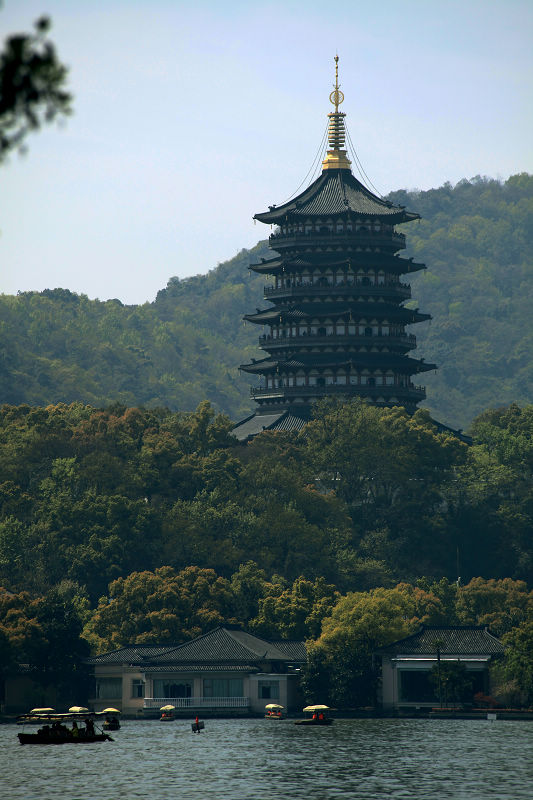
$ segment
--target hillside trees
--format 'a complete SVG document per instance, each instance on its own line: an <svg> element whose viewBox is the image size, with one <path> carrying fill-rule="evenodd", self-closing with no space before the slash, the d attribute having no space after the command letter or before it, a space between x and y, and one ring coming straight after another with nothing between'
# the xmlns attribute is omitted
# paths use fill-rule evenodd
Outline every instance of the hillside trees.
<svg viewBox="0 0 533 800"><path fill-rule="evenodd" d="M134 572L169 566L179 571L191 565L212 569L228 580L242 564L252 561L270 578L275 573L291 583L302 575L308 580L323 578L341 591L363 590L404 580L457 578L457 563L464 583L475 577L532 581L533 554L528 448L530 409L509 409L511 423L489 425L483 417L476 424L474 446L468 448L452 436L437 431L423 411L409 417L402 409L377 409L360 402L318 406L315 418L301 434L265 433L249 445L239 447L229 433L231 422L204 403L192 414L116 406L101 410L77 404L41 408L4 406L0 411L0 579L13 592L24 589L43 594L64 578L86 585L92 602L104 594L109 582Z"/></svg>
<svg viewBox="0 0 533 800"><path fill-rule="evenodd" d="M238 365L258 356L258 326L243 323L242 316L263 303L264 277L248 272L248 266L269 254L265 241L249 251L244 251L206 274L186 279L171 278L153 303L127 307L116 299L103 302L58 289L0 297L0 402L37 405L77 401L103 407L115 401L129 406L165 407L192 410L207 397L215 407L235 419L250 414L249 379L239 374ZM465 428L485 409L513 403L529 404L533 389L532 357L533 333L530 310L532 300L533 176L521 173L501 182L482 177L422 192L395 191L388 198L422 214L422 222L406 226L408 254L427 264L428 270L410 275L413 298L409 304L433 315L431 323L415 326L419 355L440 366L435 374L426 373L427 405L437 420Z"/></svg>
<svg viewBox="0 0 533 800"><path fill-rule="evenodd" d="M342 403L334 401L318 404L314 420L306 427L306 455L318 473L321 484L334 490L346 503L350 513L355 536L353 540L360 558L370 558L387 563L396 562L404 576L408 576L413 552L417 553L417 569L425 573L433 569L431 564L438 561L444 574L453 571L443 500L459 466L466 460L467 447L454 436L437 432L426 412L419 411L411 417L401 408L378 409L359 400Z"/></svg>

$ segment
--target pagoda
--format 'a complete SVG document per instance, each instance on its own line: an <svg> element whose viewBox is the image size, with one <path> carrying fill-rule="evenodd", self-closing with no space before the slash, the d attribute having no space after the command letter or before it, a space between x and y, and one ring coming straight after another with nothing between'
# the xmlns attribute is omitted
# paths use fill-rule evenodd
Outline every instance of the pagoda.
<svg viewBox="0 0 533 800"><path fill-rule="evenodd" d="M271 305L243 318L250 323L265 327L258 342L266 357L241 365L240 369L258 377L258 384L250 390L258 406L254 414L237 425L233 433L242 441L264 430L299 429L309 420L312 402L325 397L363 398L379 406L402 405L411 413L425 397L425 389L414 382L416 374L437 368L409 354L416 348L416 336L406 331L406 326L430 319L429 315L404 305L411 297L411 286L399 279L402 275L424 269L425 265L399 255L405 247L405 237L395 226L418 219L419 215L376 196L353 175L346 148L345 114L338 109L344 98L338 83L338 59L336 55L336 80L330 100L336 109L328 114L328 148L320 176L296 198L254 216L258 221L275 227L268 241L275 256L250 266L251 271L270 276L272 283L264 288L264 298Z"/></svg>

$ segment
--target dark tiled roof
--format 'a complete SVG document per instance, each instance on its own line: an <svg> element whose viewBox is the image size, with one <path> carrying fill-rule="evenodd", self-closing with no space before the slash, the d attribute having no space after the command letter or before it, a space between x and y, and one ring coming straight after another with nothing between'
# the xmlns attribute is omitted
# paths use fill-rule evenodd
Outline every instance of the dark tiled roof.
<svg viewBox="0 0 533 800"><path fill-rule="evenodd" d="M287 654L275 644L240 630L236 630L220 627L191 641L178 646L168 647L129 647L89 659L86 663L97 664L131 664L140 665L146 668L157 667L173 669L178 666L189 669L202 664L204 668L240 665L249 669L255 669L257 664L253 667L254 662L271 661L286 662L288 658ZM290 661L294 658L291 654Z"/></svg>
<svg viewBox="0 0 533 800"><path fill-rule="evenodd" d="M263 310L259 310L254 314L246 314L243 318L248 321L259 324L267 324L279 321L280 317L285 321L304 319L329 317L333 316L337 318L351 313L354 319L365 317L388 317L402 320L407 324L431 319L431 315L423 314L416 310L383 302L370 303L356 300L351 301L344 299L342 305L334 302L315 302L296 304L289 307L279 307ZM331 296L335 294L333 286Z"/></svg>
<svg viewBox="0 0 533 800"><path fill-rule="evenodd" d="M134 663L137 664L155 657L157 657L171 650L175 649L177 645L173 644L164 646L160 645L139 645L124 647L109 653L103 654L86 659L86 663L93 664L107 663L128 664Z"/></svg>
<svg viewBox="0 0 533 800"><path fill-rule="evenodd" d="M307 653L305 643L302 641L288 640L279 640L273 643L278 649L286 654L288 658L297 662L304 662L307 658Z"/></svg>
<svg viewBox="0 0 533 800"><path fill-rule="evenodd" d="M471 436L463 433L462 429L457 430L450 427L436 420L432 419L432 423L436 426L438 433L444 433L451 434L466 444L471 445L473 444L473 440Z"/></svg>
<svg viewBox="0 0 533 800"><path fill-rule="evenodd" d="M302 416L298 416L289 412L288 412L270 429L276 431L284 431L289 432L301 430L309 420L308 418L304 416L302 410Z"/></svg>
<svg viewBox="0 0 533 800"><path fill-rule="evenodd" d="M410 636L379 649L379 653L395 655L430 655L434 657L436 653L436 642L443 642L440 649L441 655L494 655L503 653L504 648L501 642L484 627L464 626L445 627L431 626L424 626L421 630Z"/></svg>
<svg viewBox="0 0 533 800"><path fill-rule="evenodd" d="M337 368L343 366L356 366L376 368L399 367L409 368L411 372L422 372L436 369L436 365L424 362L407 356L389 352L381 353L339 352L335 353L327 352L320 353L308 352L303 352L288 359L265 358L252 364L241 365L239 369L254 374L264 374L281 369L331 368Z"/></svg>
<svg viewBox="0 0 533 800"><path fill-rule="evenodd" d="M266 430L271 431L282 431L289 432L301 430L310 419L303 408L301 416L293 414L287 411L281 411L274 414L255 414L239 423L235 427L232 432L235 437L240 441L244 441L257 435Z"/></svg>
<svg viewBox="0 0 533 800"><path fill-rule="evenodd" d="M285 411L279 411L273 414L261 414L263 415L254 414L238 423L232 430L233 435L240 441L244 441L249 438L254 436L266 430L270 430L284 415Z"/></svg>
<svg viewBox="0 0 533 800"><path fill-rule="evenodd" d="M345 170L324 170L319 178L296 198L278 207L273 207L267 212L256 214L255 219L270 224L280 221L288 215L294 217L322 216L328 214L341 214L351 211L359 216L370 217L382 217L391 222L401 222L419 218L418 214L408 212L402 207L381 199L372 193L349 172Z"/></svg>
<svg viewBox="0 0 533 800"><path fill-rule="evenodd" d="M256 660L286 660L286 655L272 643L241 630L235 630L221 627L182 645L172 651L153 659L157 664L187 662L228 662L243 661L247 663Z"/></svg>
<svg viewBox="0 0 533 800"><path fill-rule="evenodd" d="M418 271L426 268L423 263L414 262L413 258L404 258L397 254L388 254L384 252L376 253L366 251L362 252L357 251L332 260L332 253L324 254L315 253L308 254L306 260L300 258L278 257L263 261L258 264L251 264L248 269L263 274L276 274L283 269L298 272L313 268L322 268L345 267L350 263L353 269L364 267L387 268L400 274Z"/></svg>
<svg viewBox="0 0 533 800"><path fill-rule="evenodd" d="M234 672L253 673L259 671L258 665L226 664L205 664L197 663L175 664L170 662L166 665L155 665L151 664L146 667L152 673L167 673L170 671L173 673L185 673L198 672L207 673Z"/></svg>

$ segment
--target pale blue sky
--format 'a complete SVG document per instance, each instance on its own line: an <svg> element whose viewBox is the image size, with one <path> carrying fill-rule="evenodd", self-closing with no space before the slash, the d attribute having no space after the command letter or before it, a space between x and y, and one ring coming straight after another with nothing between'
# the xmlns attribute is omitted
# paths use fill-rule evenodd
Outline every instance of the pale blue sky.
<svg viewBox="0 0 533 800"><path fill-rule="evenodd" d="M0 292L62 287L103 299L117 297L128 304L151 300L170 277L203 273L269 234L267 228L252 223L253 214L285 200L298 187L312 163L325 128L334 73L333 56L338 53L347 124L364 169L381 194L401 187L426 189L480 174L504 179L519 171L533 172L533 0L381 0L326 3L304 0L261 2L230 0L5 0L0 15L0 37L29 28L43 12L53 17L52 37L63 60L69 65L75 113L62 128L53 127L30 138L27 157L14 156L0 171Z"/></svg>

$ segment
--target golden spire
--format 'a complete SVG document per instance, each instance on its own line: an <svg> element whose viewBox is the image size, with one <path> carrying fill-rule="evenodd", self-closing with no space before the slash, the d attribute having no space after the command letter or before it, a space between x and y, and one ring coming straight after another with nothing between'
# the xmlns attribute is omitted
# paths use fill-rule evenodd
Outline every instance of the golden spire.
<svg viewBox="0 0 533 800"><path fill-rule="evenodd" d="M345 146L345 133L344 118L346 115L338 110L339 106L344 101L344 95L340 88L338 80L338 62L339 58L337 54L335 57L335 75L336 79L333 92L331 92L329 97L330 101L335 107L335 111L328 114L329 121L328 130L328 142L329 148L326 157L322 163L323 169L351 169L351 163L347 157Z"/></svg>

